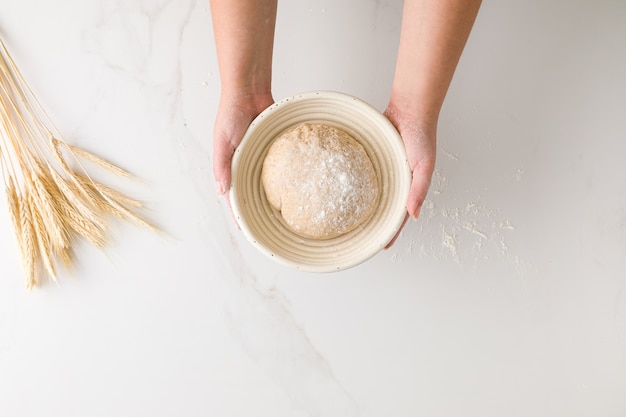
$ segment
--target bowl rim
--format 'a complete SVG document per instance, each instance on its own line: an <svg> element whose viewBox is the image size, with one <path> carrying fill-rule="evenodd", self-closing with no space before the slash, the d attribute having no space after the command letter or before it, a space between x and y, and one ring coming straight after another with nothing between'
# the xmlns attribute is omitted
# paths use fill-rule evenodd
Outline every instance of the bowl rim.
<svg viewBox="0 0 626 417"><path fill-rule="evenodd" d="M263 127L276 111L287 106L292 106L322 98L337 100L337 103L353 103L369 116L376 118L378 123L385 125L386 133L395 137L387 139L403 142L395 127L384 115L371 105L363 100L352 95L336 91L320 90L314 90L286 97L274 103L260 113L252 122L246 131L240 143L234 151L231 167L231 186L229 192L230 207L240 229L248 241L262 253L282 265L306 272L336 272L354 267L372 258L389 243L401 228L406 218L405 214L392 220L386 228L387 232L384 236L388 238L385 244L371 250L362 256L337 265L325 266L306 264L297 262L282 254L275 252L262 243L253 232L241 207L245 204L240 202L237 183L240 159L243 152L255 138L256 132ZM406 214L406 201L408 197L411 180L411 174L403 143L402 152L403 162L396 158L393 163L402 164L405 168L399 167L400 175L405 176L399 180L407 183L406 189L400 199ZM270 145L276 139L275 135L270 141ZM388 175L384 171L379 175ZM261 195L265 198L264 190Z"/></svg>

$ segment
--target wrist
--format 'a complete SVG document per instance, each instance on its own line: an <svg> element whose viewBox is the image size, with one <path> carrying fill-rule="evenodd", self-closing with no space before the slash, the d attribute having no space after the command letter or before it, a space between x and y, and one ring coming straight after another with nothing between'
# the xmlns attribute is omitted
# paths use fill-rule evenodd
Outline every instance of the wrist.
<svg viewBox="0 0 626 417"><path fill-rule="evenodd" d="M417 95L413 96L406 95L393 90L385 113L396 124L410 124L414 128L424 131L435 133L437 127L440 110L440 106L434 106L425 101L420 100Z"/></svg>
<svg viewBox="0 0 626 417"><path fill-rule="evenodd" d="M254 113L254 112L258 113L270 105L274 102L270 88L259 88L248 86L242 86L238 87L226 87L222 89L220 100L220 106L233 106Z"/></svg>
<svg viewBox="0 0 626 417"><path fill-rule="evenodd" d="M240 97L259 97L271 94L271 82L266 80L244 79L241 80L237 79L232 80L223 80L221 84L221 97L231 97L235 98Z"/></svg>

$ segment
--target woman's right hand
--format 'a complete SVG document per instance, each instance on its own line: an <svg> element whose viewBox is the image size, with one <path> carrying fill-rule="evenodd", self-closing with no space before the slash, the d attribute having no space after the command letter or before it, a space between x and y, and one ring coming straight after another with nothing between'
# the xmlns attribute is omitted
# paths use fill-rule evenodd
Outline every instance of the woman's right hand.
<svg viewBox="0 0 626 417"><path fill-rule="evenodd" d="M271 92L260 94L250 94L244 93L236 95L229 95L221 97L214 128L213 153L213 168L217 191L221 195L227 195L231 182L231 163L234 152L241 141L247 129L255 117L268 107L274 103Z"/></svg>

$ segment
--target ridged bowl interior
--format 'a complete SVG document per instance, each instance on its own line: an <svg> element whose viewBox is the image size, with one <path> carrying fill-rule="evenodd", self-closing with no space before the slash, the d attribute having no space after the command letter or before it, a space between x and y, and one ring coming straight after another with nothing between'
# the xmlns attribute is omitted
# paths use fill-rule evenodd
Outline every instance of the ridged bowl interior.
<svg viewBox="0 0 626 417"><path fill-rule="evenodd" d="M262 112L251 124L235 152L232 163L232 179L230 198L233 212L242 231L249 241L265 254L280 263L308 272L331 272L353 267L369 259L386 246L400 228L406 214L406 203L411 181L411 175L403 143L397 131L387 118L370 105L352 96L336 92L320 92L302 93L279 101ZM345 131L364 147L376 171L379 188L379 195L377 207L367 221L350 232L332 239L318 240L305 238L292 231L283 220L281 214L271 206L267 200L261 181L263 161L273 141L284 132L304 122L323 123Z"/></svg>

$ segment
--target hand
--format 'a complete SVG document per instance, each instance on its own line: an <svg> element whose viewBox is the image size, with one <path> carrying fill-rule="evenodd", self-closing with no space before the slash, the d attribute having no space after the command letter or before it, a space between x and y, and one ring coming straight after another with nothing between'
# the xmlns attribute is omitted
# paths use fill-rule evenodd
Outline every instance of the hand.
<svg viewBox="0 0 626 417"><path fill-rule="evenodd" d="M409 217L418 218L428 191L435 165L436 155L436 121L432 122L423 120L400 109L391 102L384 113L384 114L397 129L404 143L410 168L412 173L412 180L406 205L407 214L402 225L397 233L384 249L390 248L399 236Z"/></svg>
<svg viewBox="0 0 626 417"><path fill-rule="evenodd" d="M231 163L234 152L241 141L248 127L255 117L274 102L270 92L258 94L223 95L221 98L214 127L213 156L213 168L218 194L225 196L229 209L230 203L228 193L231 183Z"/></svg>
<svg viewBox="0 0 626 417"><path fill-rule="evenodd" d="M271 93L260 94L262 95L243 94L236 96L221 97L214 128L213 155L213 166L218 194L223 195L227 193L230 187L231 179L231 162L235 150L241 141L247 129L254 118L274 102Z"/></svg>

